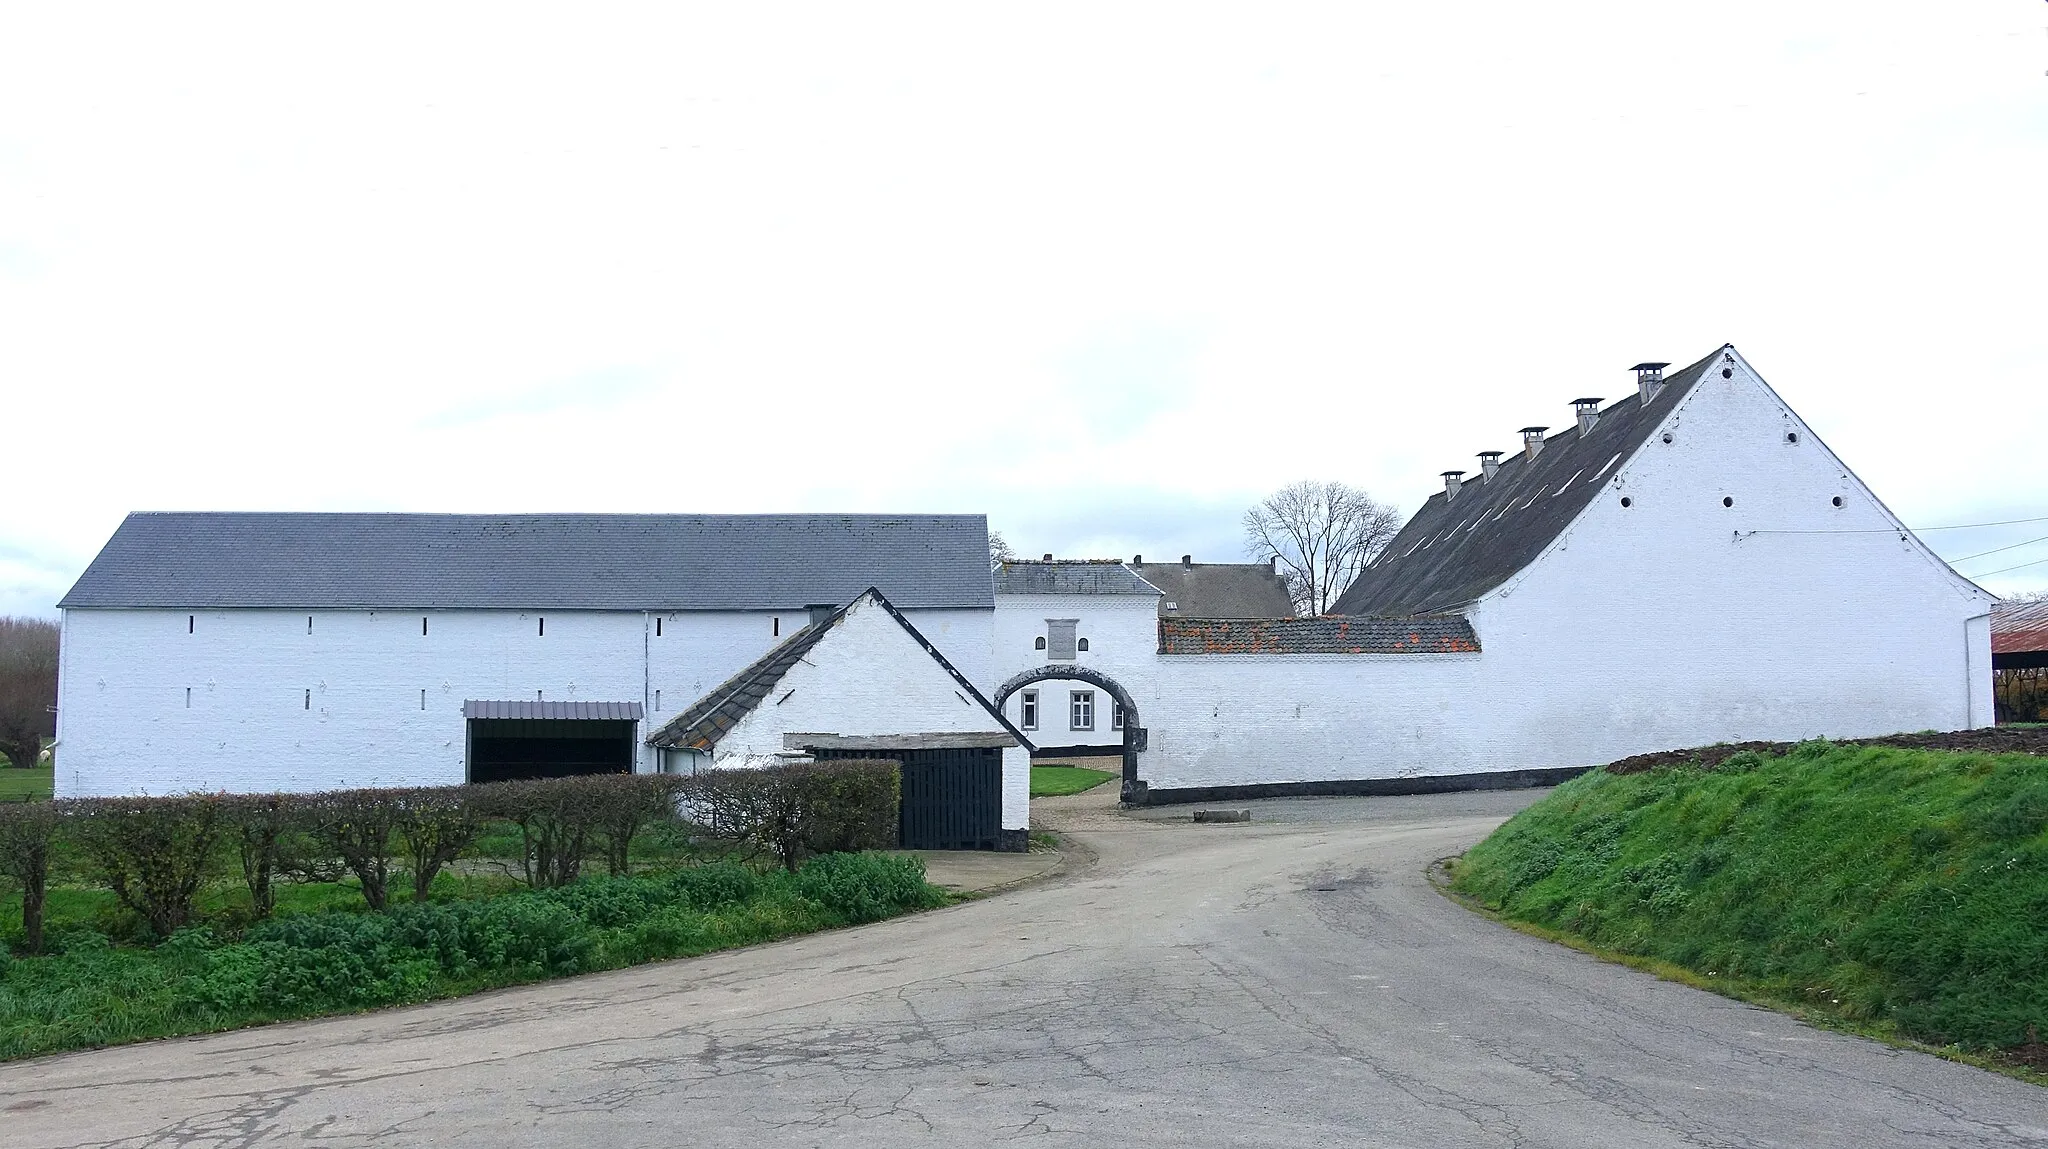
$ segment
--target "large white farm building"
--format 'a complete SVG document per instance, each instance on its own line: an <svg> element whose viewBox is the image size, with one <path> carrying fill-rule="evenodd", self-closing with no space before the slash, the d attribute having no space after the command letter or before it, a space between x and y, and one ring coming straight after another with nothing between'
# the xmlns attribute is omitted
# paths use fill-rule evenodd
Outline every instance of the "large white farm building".
<svg viewBox="0 0 2048 1149"><path fill-rule="evenodd" d="M1669 375L1646 363L1629 398L1575 400L1570 427L1523 429L1519 451L1482 451L1476 472L1456 471L1324 618L1279 617L1254 568L1110 561L1011 563L991 574L982 516L140 514L129 517L65 599L56 783L63 794L449 783L574 770L683 770L833 754L888 754L931 784L969 770L979 780L947 799L977 804L975 844L1022 845L1025 763L1032 747L1122 751L1131 801L1295 792L1358 792L1542 782L1631 753L1731 739L1858 736L1991 722L1990 595L1951 570L1902 524L1729 346Z"/></svg>

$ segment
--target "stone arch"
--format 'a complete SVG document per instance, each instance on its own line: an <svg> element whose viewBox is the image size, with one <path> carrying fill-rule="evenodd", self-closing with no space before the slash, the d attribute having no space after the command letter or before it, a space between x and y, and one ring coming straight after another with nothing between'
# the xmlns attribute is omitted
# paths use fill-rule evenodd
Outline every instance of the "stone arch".
<svg viewBox="0 0 2048 1149"><path fill-rule="evenodd" d="M1122 684L1097 670L1075 664L1049 664L1016 674L997 688L992 697L992 705L997 714L1005 714L1007 701L1016 691L1035 682L1065 679L1082 681L1108 692L1123 708L1124 718L1120 799L1128 803L1142 784L1138 778L1138 754L1147 748L1147 732L1141 724L1140 711L1134 698Z"/></svg>

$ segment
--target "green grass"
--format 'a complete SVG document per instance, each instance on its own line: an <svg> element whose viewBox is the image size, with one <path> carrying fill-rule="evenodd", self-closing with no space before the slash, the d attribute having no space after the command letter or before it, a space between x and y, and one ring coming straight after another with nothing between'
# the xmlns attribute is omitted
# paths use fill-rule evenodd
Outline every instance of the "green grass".
<svg viewBox="0 0 2048 1149"><path fill-rule="evenodd" d="M8 766L0 768L0 802L21 801L25 798L37 800L48 800L52 795L54 768L48 766L24 769Z"/></svg>
<svg viewBox="0 0 2048 1149"><path fill-rule="evenodd" d="M79 890L53 890L52 906L66 924L53 923L54 955L9 958L7 941L19 939L19 899L13 900L12 940L0 933L0 1060L449 997L514 984L702 953L884 918L942 904L948 896L925 881L921 860L880 854L832 854L809 859L797 873L755 869L728 861L619 878L592 878L554 890L496 889L458 881L441 900L395 906L385 914L362 912L360 897L340 886L289 888L275 919L242 928L216 901L214 920L153 947L118 944L86 924L106 909Z"/></svg>
<svg viewBox="0 0 2048 1149"><path fill-rule="evenodd" d="M1030 797L1062 796L1084 792L1118 776L1113 772L1070 766L1032 766L1030 777Z"/></svg>
<svg viewBox="0 0 2048 1149"><path fill-rule="evenodd" d="M2011 1051L2048 1036L2048 758L1843 746L1803 743L1781 758L1739 754L1714 773L1679 767L1620 777L1597 771L1566 784L1511 820L1455 864L1451 886L1504 918L1594 950L1688 972L1696 983L1870 1032L1971 1051Z"/></svg>

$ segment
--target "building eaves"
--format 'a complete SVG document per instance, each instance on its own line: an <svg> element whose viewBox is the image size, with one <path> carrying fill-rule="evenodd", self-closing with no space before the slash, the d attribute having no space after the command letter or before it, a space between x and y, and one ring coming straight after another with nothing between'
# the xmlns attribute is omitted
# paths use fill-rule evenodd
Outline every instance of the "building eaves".
<svg viewBox="0 0 2048 1149"><path fill-rule="evenodd" d="M1999 603L1993 606L1990 620L1992 652L1996 655L2041 652L2048 652L2048 600L2031 602Z"/></svg>

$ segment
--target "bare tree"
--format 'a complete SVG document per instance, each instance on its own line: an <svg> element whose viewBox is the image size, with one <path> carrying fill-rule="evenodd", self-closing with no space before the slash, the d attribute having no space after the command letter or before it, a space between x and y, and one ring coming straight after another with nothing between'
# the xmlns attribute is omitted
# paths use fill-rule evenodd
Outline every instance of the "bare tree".
<svg viewBox="0 0 2048 1149"><path fill-rule="evenodd" d="M989 553L991 569L993 570L1001 567L1003 563L1013 560L1015 555L1011 547L1001 533L993 530L989 532Z"/></svg>
<svg viewBox="0 0 2048 1149"><path fill-rule="evenodd" d="M0 617L0 750L15 767L35 767L45 737L53 736L58 672L59 628L55 623L42 619Z"/></svg>
<svg viewBox="0 0 2048 1149"><path fill-rule="evenodd" d="M1397 508L1376 502L1364 491L1342 483L1304 480L1288 485L1245 512L1243 520L1247 553L1260 560L1276 560L1298 615L1322 615L1399 530L1402 521Z"/></svg>

